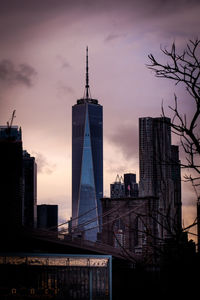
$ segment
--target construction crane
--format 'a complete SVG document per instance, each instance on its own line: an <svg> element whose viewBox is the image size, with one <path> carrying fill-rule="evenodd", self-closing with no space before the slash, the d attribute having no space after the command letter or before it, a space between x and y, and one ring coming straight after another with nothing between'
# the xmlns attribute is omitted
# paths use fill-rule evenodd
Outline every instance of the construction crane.
<svg viewBox="0 0 200 300"><path fill-rule="evenodd" d="M13 121L16 116L15 114L16 110L14 110L12 114L12 116L10 120L10 124L8 120L7 122L7 127L10 129L12 127Z"/></svg>
<svg viewBox="0 0 200 300"><path fill-rule="evenodd" d="M16 116L15 114L16 110L13 110L12 116L10 120L8 121L7 122L7 134L10 135L11 131L11 126L12 128L13 121Z"/></svg>

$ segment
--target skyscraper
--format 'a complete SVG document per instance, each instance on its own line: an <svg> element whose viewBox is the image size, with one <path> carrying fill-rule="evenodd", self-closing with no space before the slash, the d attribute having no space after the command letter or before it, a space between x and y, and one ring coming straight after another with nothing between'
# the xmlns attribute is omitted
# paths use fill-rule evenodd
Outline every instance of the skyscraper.
<svg viewBox="0 0 200 300"><path fill-rule="evenodd" d="M98 104L98 100L92 98L90 93L89 84L88 61L88 47L86 53L86 82L84 95L82 99L77 100L77 104L72 107L72 228L76 227L85 233L85 239L93 241L96 241L97 234L100 230L101 222L101 205L100 200L103 196L103 110L102 105Z"/></svg>
<svg viewBox="0 0 200 300"><path fill-rule="evenodd" d="M150 196L159 197L159 229L161 237L168 237L169 233L181 228L181 187L180 164L179 160L178 147L171 145L171 135L170 118L152 118L148 117L139 119L139 152L140 174L140 186L139 190L140 196Z"/></svg>
<svg viewBox="0 0 200 300"><path fill-rule="evenodd" d="M138 197L139 192L138 189L138 184L136 182L136 174L130 173L126 173L128 174L124 174L124 180L125 192L125 196L130 197Z"/></svg>
<svg viewBox="0 0 200 300"><path fill-rule="evenodd" d="M40 204L42 205L37 205L37 227L41 229L47 229L55 231L57 231L58 221L58 205L52 205Z"/></svg>
<svg viewBox="0 0 200 300"><path fill-rule="evenodd" d="M22 141L21 128L18 128L18 126L13 126L0 126L0 196L1 200L0 219L0 223L1 237L3 234L7 235L14 234L14 231L19 229L23 224L23 196L22 173Z"/></svg>
<svg viewBox="0 0 200 300"><path fill-rule="evenodd" d="M30 156L30 155L25 149L23 152L23 183L24 187L23 191L24 201L24 226L32 228L36 228L37 226L37 166L35 160L35 158Z"/></svg>
<svg viewBox="0 0 200 300"><path fill-rule="evenodd" d="M114 183L110 184L110 197L113 198L121 198L125 196L124 185L123 177L118 175L117 176Z"/></svg>

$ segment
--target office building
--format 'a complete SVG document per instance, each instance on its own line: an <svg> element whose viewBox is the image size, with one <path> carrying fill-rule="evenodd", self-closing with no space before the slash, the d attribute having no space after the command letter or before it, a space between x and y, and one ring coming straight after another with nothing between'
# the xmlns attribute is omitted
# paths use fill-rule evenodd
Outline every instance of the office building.
<svg viewBox="0 0 200 300"><path fill-rule="evenodd" d="M139 192L140 196L150 196L159 197L160 226L159 231L162 238L170 236L170 232L176 230L178 223L181 227L181 189L180 166L178 155L178 147L172 146L171 143L171 135L170 118L155 118L147 117L139 119L139 154L140 176L140 185Z"/></svg>
<svg viewBox="0 0 200 300"><path fill-rule="evenodd" d="M126 173L128 174L124 174L124 177L117 175L116 179L114 183L110 184L110 197L113 198L135 197L138 197L139 193L138 183L136 183L136 174L130 173Z"/></svg>
<svg viewBox="0 0 200 300"><path fill-rule="evenodd" d="M139 196L139 192L138 183L136 183L136 174L131 173L128 173L124 174L124 180L125 196L128 197L137 197Z"/></svg>
<svg viewBox="0 0 200 300"><path fill-rule="evenodd" d="M23 183L22 170L22 141L21 128L18 128L18 126L10 126L8 123L8 126L0 126L0 192L1 198L0 221L1 235L6 234L4 235L13 234L15 230L18 230L23 224L23 188L22 181Z"/></svg>
<svg viewBox="0 0 200 300"><path fill-rule="evenodd" d="M84 232L84 238L92 241L96 241L97 235L101 227L101 205L100 200L103 196L103 107L98 102L98 100L92 98L90 92L89 86L88 63L88 49L87 47L86 64L86 82L84 95L82 99L77 100L77 104L72 107L72 228Z"/></svg>
<svg viewBox="0 0 200 300"><path fill-rule="evenodd" d="M40 205L37 205L37 227L41 229L47 229L55 231L57 231L58 221L58 205L51 205L44 204Z"/></svg>
<svg viewBox="0 0 200 300"><path fill-rule="evenodd" d="M113 198L120 198L125 196L124 184L123 177L118 175L117 176L114 183L110 184L110 197Z"/></svg>
<svg viewBox="0 0 200 300"><path fill-rule="evenodd" d="M35 160L35 158L30 156L30 155L25 149L23 152L23 183L24 189L23 187L24 208L24 226L32 228L36 228L37 226L37 166Z"/></svg>

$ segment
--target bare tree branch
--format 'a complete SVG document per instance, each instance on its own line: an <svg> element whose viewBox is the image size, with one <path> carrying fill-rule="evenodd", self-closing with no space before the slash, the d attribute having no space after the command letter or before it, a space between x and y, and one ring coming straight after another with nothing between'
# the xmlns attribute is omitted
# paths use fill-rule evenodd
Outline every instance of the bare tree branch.
<svg viewBox="0 0 200 300"><path fill-rule="evenodd" d="M199 133L200 127L200 39L193 40L189 40L185 50L184 50L179 55L174 42L172 45L170 50L161 48L161 50L168 60L165 64L159 62L152 54L148 55L151 63L146 66L154 72L156 77L169 79L174 81L176 86L181 82L185 87L188 97L188 101L195 103L195 110L190 120L187 114L181 115L178 105L178 100L176 95L174 95L174 106L169 106L169 108L173 114L172 116L170 125L173 133L179 136L181 144L186 156L186 163L182 163L181 167L194 170L197 176L195 176L196 186L200 184L200 164L196 161L200 162L200 137ZM162 116L165 117L165 111L162 103ZM186 174L187 180L192 180L194 178L190 175L188 178Z"/></svg>

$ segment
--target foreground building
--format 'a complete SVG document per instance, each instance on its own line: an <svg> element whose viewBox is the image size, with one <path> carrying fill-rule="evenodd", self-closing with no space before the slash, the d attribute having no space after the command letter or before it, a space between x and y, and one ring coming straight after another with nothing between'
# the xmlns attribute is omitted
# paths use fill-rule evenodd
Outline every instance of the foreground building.
<svg viewBox="0 0 200 300"><path fill-rule="evenodd" d="M107 255L80 255L40 253L20 253L13 255L0 254L0 291L1 299L18 299L22 300L29 299L55 299L64 300L68 299L73 300L79 299L90 300L112 300L112 257Z"/></svg>
<svg viewBox="0 0 200 300"><path fill-rule="evenodd" d="M23 184L22 186L23 178L22 155L22 138L21 129L17 126L1 126L0 129L0 192L1 198L0 221L0 226L2 234L9 234L18 229L23 225Z"/></svg>
<svg viewBox="0 0 200 300"><path fill-rule="evenodd" d="M86 63L86 81L84 97L81 99L77 100L77 104L72 107L72 229L84 232L84 238L92 241L96 241L98 232L100 231L101 223L101 205L100 200L103 196L103 109L96 99L91 98L89 87L88 64L88 50L87 48Z"/></svg>

